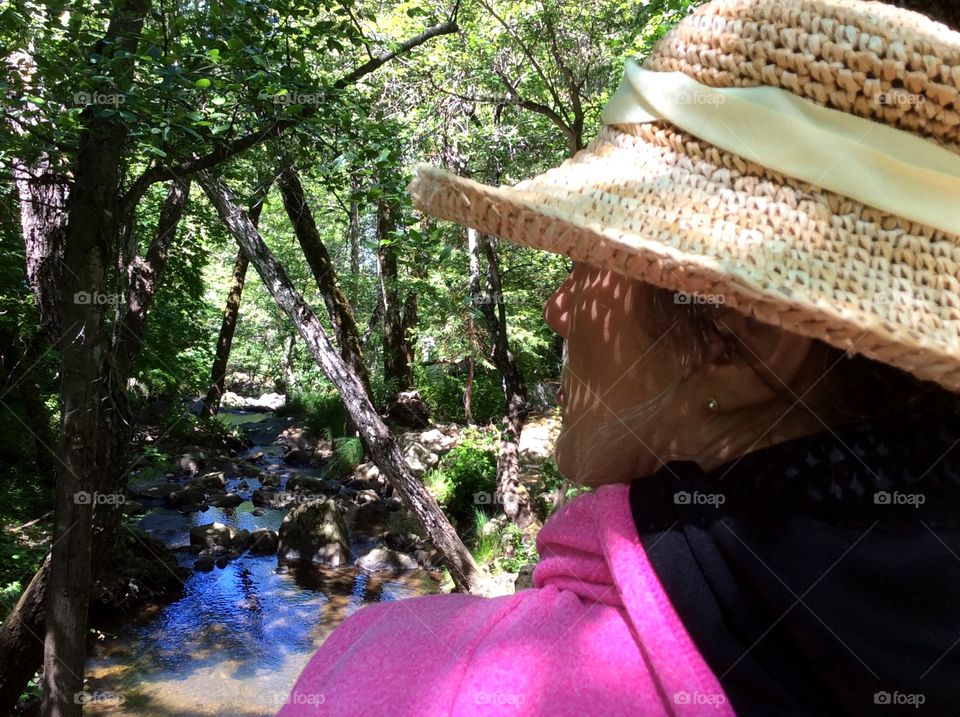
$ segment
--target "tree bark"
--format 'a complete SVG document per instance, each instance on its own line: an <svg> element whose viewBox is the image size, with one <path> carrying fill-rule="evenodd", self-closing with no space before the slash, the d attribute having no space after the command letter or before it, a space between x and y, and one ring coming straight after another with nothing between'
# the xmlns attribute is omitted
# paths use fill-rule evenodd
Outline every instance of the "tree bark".
<svg viewBox="0 0 960 717"><path fill-rule="evenodd" d="M475 230L468 228L468 243L471 254L483 253L487 267L487 295L478 294L479 272L472 272L471 288L475 303L479 307L491 334L493 360L501 376L501 384L505 400L505 413L501 430L497 470L496 498L503 506L505 514L523 530L535 523L536 519L529 494L519 479L519 442L524 422L529 412L526 385L521 371L508 347L506 312L501 283L498 258L491 241ZM479 270L479 255L476 264ZM473 279L475 274L477 278L475 285Z"/></svg>
<svg viewBox="0 0 960 717"><path fill-rule="evenodd" d="M209 418L218 413L225 386L225 377L238 317L249 261L242 248L239 248L235 260L232 285L225 306L214 359L212 366L208 391L204 399L200 414L200 418ZM254 227L258 226L264 198L270 187L261 185L262 189L250 204L249 218Z"/></svg>
<svg viewBox="0 0 960 717"><path fill-rule="evenodd" d="M332 345L319 319L293 287L289 279L243 211L238 207L229 189L220 182L205 175L199 180L228 229L248 256L277 303L291 319L320 368L338 390L352 419L360 431L360 436L370 457L387 478L408 509L414 513L439 551L456 585L463 591L482 591L486 581L471 555L448 522L435 500L409 471L395 440L369 400L360 382Z"/></svg>
<svg viewBox="0 0 960 717"><path fill-rule="evenodd" d="M67 178L54 172L47 158L42 158L28 166L14 160L13 171L19 199L21 225L24 239L28 282L33 290L42 328L53 345L59 347L62 328L60 324L59 305L62 287L63 265L63 249L66 233L69 186Z"/></svg>
<svg viewBox="0 0 960 717"><path fill-rule="evenodd" d="M181 179L171 183L167 196L161 208L155 235L145 257L133 257L128 268L129 286L127 309L122 322L117 340L116 357L118 375L127 378L131 376L134 361L140 352L148 314L164 271L170 247L176 235L189 196L190 179Z"/></svg>
<svg viewBox="0 0 960 717"><path fill-rule="evenodd" d="M93 107L83 113L85 127L81 134L69 210L63 258L65 268L59 302L61 325L66 328L62 339L61 376L62 415L56 481L53 540L46 585L44 662L42 716L47 717L80 717L83 708L76 696L82 691L86 649L88 603L92 585L95 511L100 525L113 523L119 511L119 501L98 505L97 495L115 495L130 434L129 412L126 403L125 384L116 373L105 314L109 302L101 303L117 243L122 153L128 131L119 116L100 117ZM140 33L149 5L148 0L127 0L117 5L105 34L95 50L117 74L112 87L124 92L129 86Z"/></svg>
<svg viewBox="0 0 960 717"><path fill-rule="evenodd" d="M10 715L29 681L34 675L43 658L44 636L44 616L47 581L49 573L50 553L32 579L11 612L0 626L0 714Z"/></svg>
<svg viewBox="0 0 960 717"><path fill-rule="evenodd" d="M399 295L399 273L396 249L393 247L391 234L396 226L389 206L380 202L377 211L378 269L383 309L383 356L385 380L391 385L396 393L409 390L413 383L412 371L408 360L404 325L401 315Z"/></svg>
<svg viewBox="0 0 960 717"><path fill-rule="evenodd" d="M282 155L280 162L279 184L286 210L326 307L341 355L361 382L368 397L372 400L373 396L368 369L362 354L360 338L353 312L348 299L340 287L335 266L322 240L306 198L299 174L288 156Z"/></svg>
<svg viewBox="0 0 960 717"><path fill-rule="evenodd" d="M37 306L41 326L53 346L58 347L62 331L60 324L59 307L61 288L63 249L66 233L69 191L69 178L66 173L54 167L49 155L43 154L29 164L15 157L11 161L15 189L17 193L22 233L24 238L27 275ZM32 87L36 66L33 56L33 43L28 41L26 50L14 52L4 60L8 73L19 75L26 87ZM23 136L29 133L28 126L9 118L6 123L12 134Z"/></svg>

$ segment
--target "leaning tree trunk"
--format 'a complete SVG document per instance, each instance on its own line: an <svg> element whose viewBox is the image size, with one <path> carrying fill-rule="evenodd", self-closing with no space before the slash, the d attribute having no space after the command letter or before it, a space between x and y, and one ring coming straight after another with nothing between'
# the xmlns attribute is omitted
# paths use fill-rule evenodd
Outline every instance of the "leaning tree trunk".
<svg viewBox="0 0 960 717"><path fill-rule="evenodd" d="M203 176L200 181L227 228L248 256L277 303L290 317L322 371L337 388L352 419L360 431L360 436L372 460L387 478L404 503L416 516L437 548L459 589L470 592L480 592L485 585L484 576L431 495L409 471L395 440L369 400L360 382L332 345L320 321L296 291L282 268L264 243L257 230L238 206L228 188L220 182L208 176Z"/></svg>
<svg viewBox="0 0 960 717"><path fill-rule="evenodd" d="M368 397L373 399L368 369L362 355L360 338L353 312L348 299L340 287L335 266L322 240L306 198L299 174L288 156L282 155L280 162L279 184L285 207L298 240L324 302L343 358L361 382Z"/></svg>
<svg viewBox="0 0 960 717"><path fill-rule="evenodd" d="M224 311L214 359L212 366L208 391L204 399L200 414L200 418L209 418L218 413L225 386L225 377L240 308L242 293L245 282L249 261L241 247L236 254L233 273L233 280ZM250 206L249 218L254 227L258 226L265 196L269 188L262 185L262 193L256 195Z"/></svg>
<svg viewBox="0 0 960 717"><path fill-rule="evenodd" d="M506 315L497 255L491 241L473 229L468 229L468 244L471 257L477 254L477 260L471 259L471 291L474 305L479 307L491 334L493 359L501 376L501 384L505 399L505 414L501 431L497 470L496 500L502 504L506 515L523 530L536 522L529 494L519 479L519 439L528 413L527 394L524 378L508 346ZM479 294L479 252L485 255L487 267L487 295ZM477 271L472 271L475 264Z"/></svg>
<svg viewBox="0 0 960 717"><path fill-rule="evenodd" d="M385 378L394 388L397 393L411 389L413 382L412 370L407 358L407 344L399 297L399 274L397 253L390 236L395 226L391 210L386 204L381 202L378 206L377 215L378 267L381 301L383 308L383 357Z"/></svg>
<svg viewBox="0 0 960 717"><path fill-rule="evenodd" d="M44 612L50 557L49 552L40 568L26 588L14 608L0 626L0 714L11 715L17 702L30 680L35 674L43 658L44 630Z"/></svg>

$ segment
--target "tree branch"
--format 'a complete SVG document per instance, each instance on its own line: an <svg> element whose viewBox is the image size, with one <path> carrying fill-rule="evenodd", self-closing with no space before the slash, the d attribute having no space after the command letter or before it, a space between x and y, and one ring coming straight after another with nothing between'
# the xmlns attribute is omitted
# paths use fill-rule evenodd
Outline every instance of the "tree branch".
<svg viewBox="0 0 960 717"><path fill-rule="evenodd" d="M185 160L175 165L155 166L145 171L132 185L123 197L121 203L122 215L130 213L152 184L162 181L175 180L213 167L267 140L278 137L287 129L298 124L316 114L319 108L315 105L306 107L299 118L273 121L264 127L219 147L206 155ZM342 90L375 71L395 57L416 47L437 36L456 33L459 29L455 16L445 22L428 28L421 33L397 45L395 49L386 51L362 64L336 81L332 86L333 91Z"/></svg>

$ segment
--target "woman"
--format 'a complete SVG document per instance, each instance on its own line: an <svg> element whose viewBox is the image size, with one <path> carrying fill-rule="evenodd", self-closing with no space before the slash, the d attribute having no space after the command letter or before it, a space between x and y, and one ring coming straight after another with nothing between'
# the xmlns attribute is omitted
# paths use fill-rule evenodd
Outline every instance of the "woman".
<svg viewBox="0 0 960 717"><path fill-rule="evenodd" d="M312 658L280 714L425 715L710 715L960 714L960 427L960 202L960 35L920 14L857 0L715 0L689 15L659 43L642 67L628 62L623 83L603 113L604 126L591 145L561 166L515 187L491 188L424 166L410 187L419 209L502 237L567 255L580 262L546 306L545 319L568 342L561 394L565 422L555 451L559 469L570 479L594 488L548 519L539 536L535 588L497 599L447 594L366 607L347 619Z"/></svg>

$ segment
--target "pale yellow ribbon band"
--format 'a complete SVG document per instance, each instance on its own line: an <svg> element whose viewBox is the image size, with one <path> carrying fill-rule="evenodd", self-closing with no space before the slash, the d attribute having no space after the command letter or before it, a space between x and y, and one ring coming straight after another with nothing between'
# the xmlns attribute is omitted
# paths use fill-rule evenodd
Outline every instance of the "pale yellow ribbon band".
<svg viewBox="0 0 960 717"><path fill-rule="evenodd" d="M881 123L822 106L781 88L768 86L721 88L706 86L682 72L658 72L644 69L632 58L626 63L623 81L601 115L604 124L643 123L664 120L709 143L784 174L849 197L877 208L960 236L960 156L921 137Z"/></svg>

